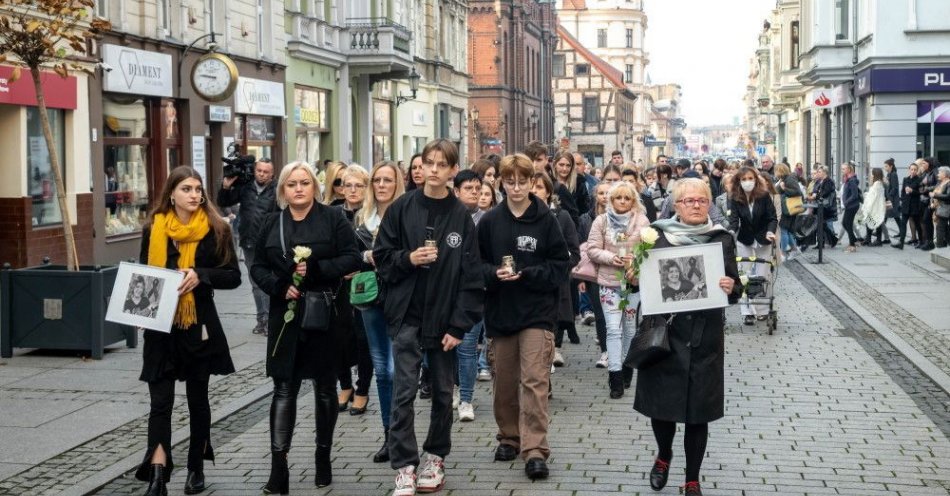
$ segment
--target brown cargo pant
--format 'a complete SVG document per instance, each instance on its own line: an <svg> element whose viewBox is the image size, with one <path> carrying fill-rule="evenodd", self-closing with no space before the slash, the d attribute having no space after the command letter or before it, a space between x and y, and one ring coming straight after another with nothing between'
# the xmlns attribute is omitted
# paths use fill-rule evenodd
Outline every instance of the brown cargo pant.
<svg viewBox="0 0 950 496"><path fill-rule="evenodd" d="M492 338L489 349L489 357L494 371L493 400L494 413L498 429L497 439L503 444L508 444L520 450L523 459L542 458L546 461L550 454L547 435L549 421L548 398L551 365L554 351L554 333L542 329L528 328L515 335Z"/></svg>

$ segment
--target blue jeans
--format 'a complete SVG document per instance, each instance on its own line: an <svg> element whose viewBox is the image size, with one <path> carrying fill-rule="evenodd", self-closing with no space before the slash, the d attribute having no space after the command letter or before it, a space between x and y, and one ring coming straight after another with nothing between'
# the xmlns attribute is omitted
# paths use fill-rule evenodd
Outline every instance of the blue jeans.
<svg viewBox="0 0 950 496"><path fill-rule="evenodd" d="M588 311L593 312L593 308L585 291L579 294L579 310L581 314Z"/></svg>
<svg viewBox="0 0 950 496"><path fill-rule="evenodd" d="M797 241L794 235L790 230L786 229L781 229L781 245L782 251L787 252L791 251L795 247L797 246Z"/></svg>
<svg viewBox="0 0 950 496"><path fill-rule="evenodd" d="M478 340L484 326L483 321L476 324L464 337L461 344L456 348L458 367L458 374L460 397L461 402L471 403L473 399L474 389L478 368L478 355L477 346Z"/></svg>
<svg viewBox="0 0 950 496"><path fill-rule="evenodd" d="M385 429L390 426L394 363L392 349L392 343L387 333L387 325L382 308L378 307L373 307L367 310L361 311L376 380L382 423Z"/></svg>

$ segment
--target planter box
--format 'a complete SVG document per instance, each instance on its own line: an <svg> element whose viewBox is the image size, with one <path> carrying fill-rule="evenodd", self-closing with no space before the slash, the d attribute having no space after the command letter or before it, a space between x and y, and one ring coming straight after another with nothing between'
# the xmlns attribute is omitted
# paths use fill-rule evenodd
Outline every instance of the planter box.
<svg viewBox="0 0 950 496"><path fill-rule="evenodd" d="M7 269L0 271L0 357L11 358L13 348L32 348L74 350L89 350L94 359L102 359L104 347L124 340L130 349L137 346L137 334L134 328L104 321L105 314L118 268L84 266L78 271L65 271L65 266L46 265L14 270Z"/></svg>

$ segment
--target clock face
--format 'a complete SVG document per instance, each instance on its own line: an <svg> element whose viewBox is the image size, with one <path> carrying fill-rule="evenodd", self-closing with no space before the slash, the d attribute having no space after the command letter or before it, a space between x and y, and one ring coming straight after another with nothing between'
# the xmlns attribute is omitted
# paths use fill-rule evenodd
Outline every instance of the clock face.
<svg viewBox="0 0 950 496"><path fill-rule="evenodd" d="M232 66L217 56L200 59L194 67L192 74L192 84L196 92L205 98L212 101L225 99L232 93L236 82Z"/></svg>

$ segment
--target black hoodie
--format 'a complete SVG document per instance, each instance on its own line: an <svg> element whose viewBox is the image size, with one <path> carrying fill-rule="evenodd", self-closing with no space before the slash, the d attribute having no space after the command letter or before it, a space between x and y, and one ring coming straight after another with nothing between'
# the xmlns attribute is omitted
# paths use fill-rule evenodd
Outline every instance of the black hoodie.
<svg viewBox="0 0 950 496"><path fill-rule="evenodd" d="M557 221L545 204L532 194L530 198L531 204L520 218L514 217L506 201L484 215L478 226L478 240L486 289L485 310L485 328L488 337L513 335L527 328L540 328L553 332L556 324L559 285L568 281L570 264L568 248ZM505 255L513 256L517 271L521 274L520 280L502 283L495 275Z"/></svg>

